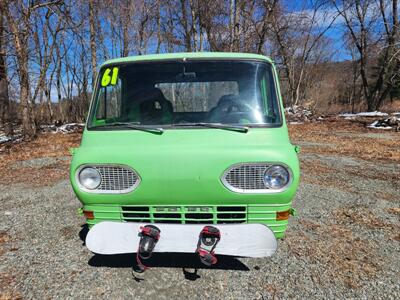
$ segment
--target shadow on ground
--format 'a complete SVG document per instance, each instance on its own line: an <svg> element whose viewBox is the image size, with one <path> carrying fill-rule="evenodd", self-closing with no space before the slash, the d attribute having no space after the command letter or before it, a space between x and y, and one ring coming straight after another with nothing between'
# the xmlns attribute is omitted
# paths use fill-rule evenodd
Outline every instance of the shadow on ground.
<svg viewBox="0 0 400 300"><path fill-rule="evenodd" d="M151 258L143 262L147 266L153 268L159 268L164 267L168 268L199 269L213 269L230 270L249 271L249 268L237 259L229 256L218 256L218 263L212 267L208 267L202 264L196 254L188 253L154 253ZM136 258L136 254L132 253L128 254L108 255L102 255L96 254L89 259L88 264L94 267L132 268L137 268Z"/></svg>
<svg viewBox="0 0 400 300"><path fill-rule="evenodd" d="M87 224L83 224L82 226L81 224L81 229L79 233L79 237L82 241L83 242L82 245L85 246L85 243L86 237L89 231L88 225Z"/></svg>

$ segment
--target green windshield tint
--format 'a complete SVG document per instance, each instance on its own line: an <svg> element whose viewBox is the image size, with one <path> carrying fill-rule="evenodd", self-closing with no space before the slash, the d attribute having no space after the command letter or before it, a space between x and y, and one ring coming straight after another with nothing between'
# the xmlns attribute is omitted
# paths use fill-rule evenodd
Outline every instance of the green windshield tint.
<svg viewBox="0 0 400 300"><path fill-rule="evenodd" d="M89 121L89 127L104 125L120 122L126 122L142 125L166 126L175 124L194 123L214 123L248 125L281 125L282 121L279 108L271 64L265 62L245 61L218 61L162 62L152 62L127 64L110 67L103 67L100 73L96 95Z"/></svg>

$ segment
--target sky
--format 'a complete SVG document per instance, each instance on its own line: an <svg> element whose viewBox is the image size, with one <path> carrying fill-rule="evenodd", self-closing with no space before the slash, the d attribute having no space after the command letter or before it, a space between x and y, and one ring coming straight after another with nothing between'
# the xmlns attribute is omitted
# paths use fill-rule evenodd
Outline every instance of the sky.
<svg viewBox="0 0 400 300"><path fill-rule="evenodd" d="M324 7L317 15L318 22L322 28L328 26L332 19L336 16L336 18L330 29L326 32L325 36L329 38L333 41L333 47L336 52L333 60L337 61L350 60L351 58L349 51L347 50L343 36L347 30L344 18L338 14L335 6L328 1L325 2L327 3ZM381 20L380 10L378 1L372 1L368 8L366 15L366 23L371 26L373 34L381 31L383 24L380 20ZM289 13L294 13L303 11L309 11L311 17L313 10L313 3L317 2L321 2L321 0L283 0L283 5ZM386 0L386 16L390 21L392 14L391 1ZM337 2L340 8L342 5L343 1L339 0ZM383 37L378 33L374 38L376 39ZM347 14L351 17L351 12Z"/></svg>
<svg viewBox="0 0 400 300"><path fill-rule="evenodd" d="M335 19L329 30L325 34L326 37L332 40L335 53L333 59L335 61L342 61L351 59L350 54L346 51L344 43L343 34L344 19L340 16L338 16L336 9L333 5L327 5L317 13L317 22L321 29L329 26L333 19ZM311 17L313 13L313 2L317 2L314 0L307 0L299 1L291 0L287 0L283 2L283 3L287 11L294 13L308 11Z"/></svg>

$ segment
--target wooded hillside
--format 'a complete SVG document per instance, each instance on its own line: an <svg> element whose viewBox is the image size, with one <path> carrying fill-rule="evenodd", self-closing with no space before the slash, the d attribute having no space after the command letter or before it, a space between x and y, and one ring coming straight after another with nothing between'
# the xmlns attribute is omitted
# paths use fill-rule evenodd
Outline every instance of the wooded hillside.
<svg viewBox="0 0 400 300"><path fill-rule="evenodd" d="M23 133L27 137L35 136L39 125L57 122L83 122L85 118L98 65L110 58L151 53L211 51L244 52L258 53L270 56L278 66L286 105L305 105L313 109L327 109L333 105L343 105L346 110L365 109L370 111L379 109L382 105L399 97L400 93L400 53L398 0L324 0L300 1L268 0L173 0L169 1L151 0L73 0L0 0L0 122L8 135L12 132L12 123L22 122Z"/></svg>

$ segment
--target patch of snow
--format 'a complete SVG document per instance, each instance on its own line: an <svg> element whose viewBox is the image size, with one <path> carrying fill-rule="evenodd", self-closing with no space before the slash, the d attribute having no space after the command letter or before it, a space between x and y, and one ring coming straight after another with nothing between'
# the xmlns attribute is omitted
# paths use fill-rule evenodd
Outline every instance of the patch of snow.
<svg viewBox="0 0 400 300"><path fill-rule="evenodd" d="M374 121L373 123L368 126L370 127L375 127L379 122L378 121Z"/></svg>
<svg viewBox="0 0 400 300"><path fill-rule="evenodd" d="M367 128L378 129L389 130L393 128L390 126L382 126L378 125L381 123L379 121L375 121L366 127L369 127Z"/></svg>
<svg viewBox="0 0 400 300"><path fill-rule="evenodd" d="M368 126L367 125L368 128L375 129L392 130L391 129L393 128L390 126L382 127Z"/></svg>
<svg viewBox="0 0 400 300"><path fill-rule="evenodd" d="M4 134L0 134L0 144L7 142L12 140L12 138L7 136Z"/></svg>
<svg viewBox="0 0 400 300"><path fill-rule="evenodd" d="M350 113L347 113L339 114L340 117L346 117L344 118L353 117L358 117L356 116L363 117L379 117L388 116L388 114L386 113L381 112L377 111L373 111L375 112L362 112L354 114Z"/></svg>
<svg viewBox="0 0 400 300"><path fill-rule="evenodd" d="M82 128L86 125L83 123L68 123L70 124L66 124L62 125L56 129L56 132L64 133L68 133L75 130L79 128Z"/></svg>
<svg viewBox="0 0 400 300"><path fill-rule="evenodd" d="M289 114L303 113L303 114L307 115L307 116L312 114L312 112L308 109L300 106L296 106L296 105L294 106L287 107L283 110Z"/></svg>

